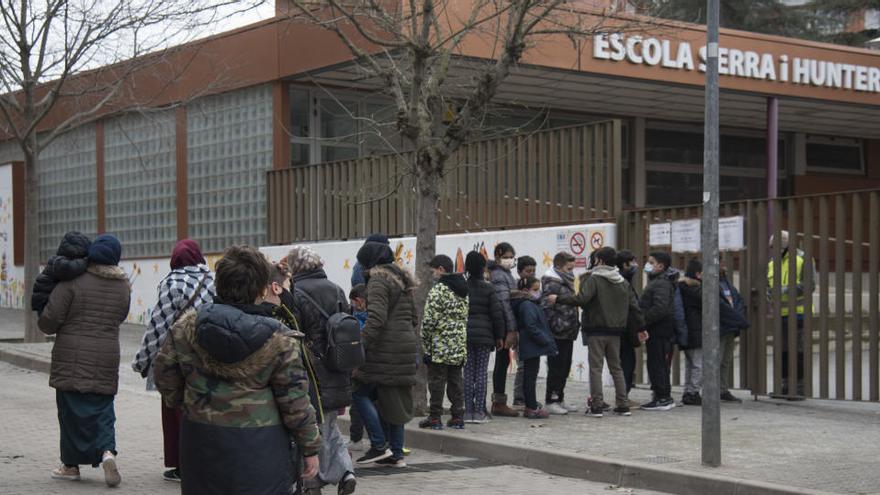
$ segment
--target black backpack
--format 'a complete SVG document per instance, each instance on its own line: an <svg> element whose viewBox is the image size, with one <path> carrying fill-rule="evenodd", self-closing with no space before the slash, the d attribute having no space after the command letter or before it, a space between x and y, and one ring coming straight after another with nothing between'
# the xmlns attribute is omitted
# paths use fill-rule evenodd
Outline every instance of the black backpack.
<svg viewBox="0 0 880 495"><path fill-rule="evenodd" d="M361 337L361 329L360 324L356 318L350 314L341 311L342 303L338 303L339 311L330 315L311 297L304 290L296 289L295 291L299 293L317 309L325 320L325 324L327 332L327 344L324 353L324 363L328 370L339 372L346 372L356 369L365 362L365 355Z"/></svg>

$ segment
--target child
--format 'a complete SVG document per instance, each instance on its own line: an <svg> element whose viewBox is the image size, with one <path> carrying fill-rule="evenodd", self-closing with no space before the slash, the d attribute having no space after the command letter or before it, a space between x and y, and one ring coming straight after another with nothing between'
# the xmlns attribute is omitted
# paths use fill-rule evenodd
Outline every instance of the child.
<svg viewBox="0 0 880 495"><path fill-rule="evenodd" d="M360 284L353 286L349 293L349 298L353 316L359 321L362 329L365 324L367 319L367 304L366 297L367 293L365 284Z"/></svg>
<svg viewBox="0 0 880 495"><path fill-rule="evenodd" d="M446 425L451 428L464 429L464 397L462 369L467 356L467 324L469 307L468 286L462 274L453 273L453 262L447 255L437 255L429 262L429 266L434 269L434 277L439 281L429 291L425 308L422 330L423 357L428 367L428 380L430 396L430 412L428 417L418 425L422 428L442 429L441 417L443 407L444 389L452 404L451 411L452 417Z"/></svg>
<svg viewBox="0 0 880 495"><path fill-rule="evenodd" d="M543 419L549 417L548 410L539 407L536 397L536 382L541 356L556 356L558 352L555 341L551 332L545 315L540 306L542 295L540 282L535 277L528 277L519 280L518 289L511 294L511 304L517 320L517 327L519 331L519 353L523 361L524 374L523 383L523 390L525 398L525 406L524 417L532 419Z"/></svg>
<svg viewBox="0 0 880 495"><path fill-rule="evenodd" d="M32 310L36 311L40 315L48 302L51 292L59 282L72 280L85 273L88 266L87 253L92 241L86 236L74 230L65 234L59 246L55 256L49 258L43 271L37 278L34 285L31 301Z"/></svg>

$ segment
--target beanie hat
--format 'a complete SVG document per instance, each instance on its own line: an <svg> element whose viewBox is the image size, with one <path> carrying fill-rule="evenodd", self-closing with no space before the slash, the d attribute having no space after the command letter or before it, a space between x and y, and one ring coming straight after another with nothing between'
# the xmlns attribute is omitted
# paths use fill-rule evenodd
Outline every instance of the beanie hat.
<svg viewBox="0 0 880 495"><path fill-rule="evenodd" d="M120 242L115 236L108 234L101 234L91 244L88 250L88 258L91 263L106 265L118 265L121 258L122 247Z"/></svg>
<svg viewBox="0 0 880 495"><path fill-rule="evenodd" d="M197 241L189 239L184 239L176 243L172 253L170 263L171 269L179 269L188 266L193 266L206 263Z"/></svg>

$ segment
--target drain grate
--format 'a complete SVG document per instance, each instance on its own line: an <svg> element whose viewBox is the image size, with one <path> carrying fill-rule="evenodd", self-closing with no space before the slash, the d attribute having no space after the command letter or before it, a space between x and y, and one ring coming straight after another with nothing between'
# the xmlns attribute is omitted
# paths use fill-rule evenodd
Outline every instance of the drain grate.
<svg viewBox="0 0 880 495"><path fill-rule="evenodd" d="M410 473L423 473L441 471L451 471L492 467L501 465L497 463L475 459L446 462L420 463L408 463L405 472ZM395 469L379 466L371 467L358 467L357 474L359 477L368 476L380 476L401 472Z"/></svg>
<svg viewBox="0 0 880 495"><path fill-rule="evenodd" d="M640 458L634 460L651 464L665 464L682 462L682 459L666 456L650 456L646 457Z"/></svg>

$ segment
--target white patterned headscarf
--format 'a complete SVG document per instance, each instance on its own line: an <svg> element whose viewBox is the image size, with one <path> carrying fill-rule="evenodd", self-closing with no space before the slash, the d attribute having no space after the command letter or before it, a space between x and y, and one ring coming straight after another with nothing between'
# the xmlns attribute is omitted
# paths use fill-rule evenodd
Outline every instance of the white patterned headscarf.
<svg viewBox="0 0 880 495"><path fill-rule="evenodd" d="M299 273L313 270L323 268L324 264L321 256L308 246L294 246L289 252L287 256L287 264L292 275Z"/></svg>

